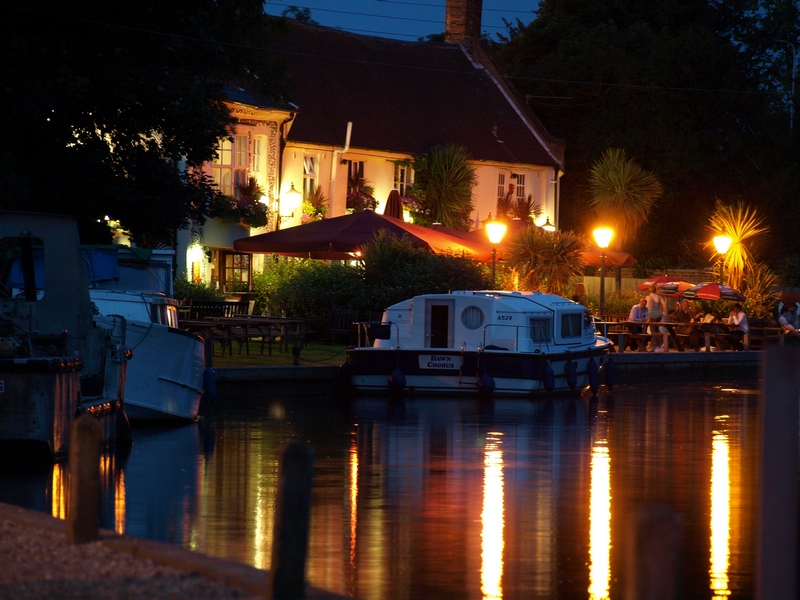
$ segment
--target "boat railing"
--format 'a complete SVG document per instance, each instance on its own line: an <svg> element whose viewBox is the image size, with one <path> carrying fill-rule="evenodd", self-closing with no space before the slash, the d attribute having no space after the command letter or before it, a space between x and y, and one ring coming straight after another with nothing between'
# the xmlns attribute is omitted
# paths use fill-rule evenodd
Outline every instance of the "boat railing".
<svg viewBox="0 0 800 600"><path fill-rule="evenodd" d="M534 351L538 350L549 349L549 343L552 338L549 329L549 325L544 324L528 325L522 325L495 323L490 323L483 328L483 349L499 349L501 347L494 343L495 338L502 338L489 329L514 329L513 342L513 347L509 348L502 347L502 349L508 350L516 352L520 351L520 330L527 334L526 341L530 340L535 347ZM487 345L487 336L490 342ZM501 339L508 339L508 337L504 337Z"/></svg>
<svg viewBox="0 0 800 600"><path fill-rule="evenodd" d="M396 346L399 347L399 327L394 321L359 321L354 323L357 328L357 348L371 347L376 339L387 340L392 340L392 327L394 325L397 343Z"/></svg>

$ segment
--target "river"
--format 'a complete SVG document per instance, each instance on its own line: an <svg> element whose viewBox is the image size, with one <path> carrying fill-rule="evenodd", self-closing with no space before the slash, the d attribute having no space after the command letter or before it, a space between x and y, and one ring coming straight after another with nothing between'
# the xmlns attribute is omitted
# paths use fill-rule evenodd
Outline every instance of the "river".
<svg viewBox="0 0 800 600"><path fill-rule="evenodd" d="M193 425L167 429L134 429L134 445L128 457L104 456L103 526L128 535L158 540L263 568L269 568L278 450L286 440L308 441L316 453L307 575L313 585L364 599L469 598L620 598L624 594L627 523L637 511L651 504L666 504L683 519L685 534L681 598L749 598L753 596L758 433L757 390L737 384L626 385L599 396L538 400L412 399L390 402L383 398L361 398L346 403L322 396L274 398L223 398ZM66 462L37 473L4 471L0 476L0 500L63 516L68 494Z"/></svg>

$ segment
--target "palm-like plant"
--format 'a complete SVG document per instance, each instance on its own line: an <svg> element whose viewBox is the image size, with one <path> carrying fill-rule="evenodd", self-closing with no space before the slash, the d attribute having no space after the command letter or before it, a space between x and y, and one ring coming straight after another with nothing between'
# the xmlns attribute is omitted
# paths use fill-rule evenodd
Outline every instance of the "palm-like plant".
<svg viewBox="0 0 800 600"><path fill-rule="evenodd" d="M563 232L559 231L549 232L537 227L532 226L520 229L509 239L509 251L506 264L519 273L521 285L529 289L540 289L562 296L571 278L581 275L585 265L582 255L587 243L580 237L571 231Z"/></svg>
<svg viewBox="0 0 800 600"><path fill-rule="evenodd" d="M426 157L418 157L415 161L416 182L413 195L419 199L424 207L424 213L420 215L425 225L437 222L447 227L467 231L471 225L470 215L473 209L472 190L476 183L477 177L474 169L469 162L469 155L465 147L457 145L434 146Z"/></svg>
<svg viewBox="0 0 800 600"><path fill-rule="evenodd" d="M776 304L778 296L778 279L768 266L762 263L757 263L749 266L744 276L742 290L746 295L746 301L743 308L746 314L753 318L767 320L771 318L773 308Z"/></svg>
<svg viewBox="0 0 800 600"><path fill-rule="evenodd" d="M763 218L757 216L757 211L739 202L735 208L717 200L714 212L707 227L718 235L725 235L731 238L731 245L723 260L727 274L726 283L732 287L739 289L742 285L748 263L752 260L752 256L745 243L756 235L767 232L769 228L763 225ZM710 242L705 245L710 246L714 243Z"/></svg>
<svg viewBox="0 0 800 600"><path fill-rule="evenodd" d="M644 169L627 156L624 149L610 148L603 152L601 159L593 165L590 171L590 183L591 197L590 204L607 226L612 227L615 231L615 240L620 247L634 238L639 227L646 222L656 202L663 192L662 186L654 174Z"/></svg>

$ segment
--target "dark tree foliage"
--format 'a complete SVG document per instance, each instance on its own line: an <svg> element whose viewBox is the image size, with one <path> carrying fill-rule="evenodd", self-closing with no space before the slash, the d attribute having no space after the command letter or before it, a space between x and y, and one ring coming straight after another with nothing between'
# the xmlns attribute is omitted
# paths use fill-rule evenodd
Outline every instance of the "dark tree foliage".
<svg viewBox="0 0 800 600"><path fill-rule="evenodd" d="M799 222L797 203L800 192L797 124L792 138L789 131L785 50L775 38L796 40L800 31L797 3L789 0L762 2L694 0L596 0L542 0L536 19L527 26L518 21L494 47L495 53L551 133L566 140L566 174L562 179L560 228L588 232L593 226L588 181L591 166L607 148L622 148L645 169L653 172L664 187L664 195L629 249L641 260L662 261L672 266L705 264L707 257L701 246L708 236L704 229L718 197L728 202L744 200L767 213L774 234L754 250L766 258L795 236Z"/></svg>
<svg viewBox="0 0 800 600"><path fill-rule="evenodd" d="M174 232L192 218L201 220L215 191L206 178L186 175L185 165L196 166L212 158L217 139L228 136L232 121L222 101L225 82L238 82L267 96L270 90L263 84L274 79L265 48L271 39L259 0L186 0L115 3L92 1L27 3L13 0L4 4L2 28L3 49L0 123L3 139L0 162L0 208L72 214L78 218L84 241L104 241L109 228L96 225L106 215L121 222L141 245L172 244Z"/></svg>

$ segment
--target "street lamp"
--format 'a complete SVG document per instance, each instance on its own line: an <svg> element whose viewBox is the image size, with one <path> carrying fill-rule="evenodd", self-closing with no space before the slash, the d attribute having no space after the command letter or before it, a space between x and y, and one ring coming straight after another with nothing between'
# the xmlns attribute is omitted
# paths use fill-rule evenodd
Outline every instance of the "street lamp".
<svg viewBox="0 0 800 600"><path fill-rule="evenodd" d="M605 307L605 251L608 247L613 236L613 230L607 227L601 227L593 230L593 235L598 246L601 250L601 269L600 292L600 299L599 316L604 319Z"/></svg>
<svg viewBox="0 0 800 600"><path fill-rule="evenodd" d="M793 42L785 40L779 39L775 42L786 43L792 48L792 70L790 104L790 133L793 129L794 105L795 75L797 66L796 57L796 48Z"/></svg>
<svg viewBox="0 0 800 600"><path fill-rule="evenodd" d="M713 238L714 245L717 252L720 256L719 260L720 264L719 283L724 284L724 256L728 251L732 242L732 237L725 235L718 235Z"/></svg>
<svg viewBox="0 0 800 600"><path fill-rule="evenodd" d="M507 227L505 223L497 221L492 221L485 224L485 228L490 242L492 245L492 287L495 288L496 284L496 247L502 240L506 232Z"/></svg>

